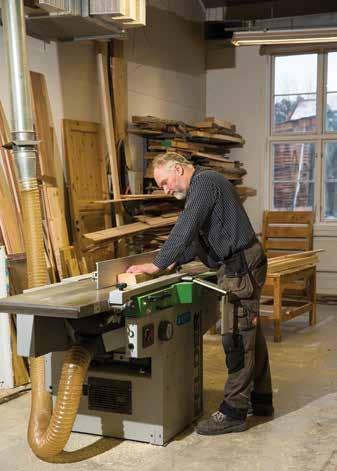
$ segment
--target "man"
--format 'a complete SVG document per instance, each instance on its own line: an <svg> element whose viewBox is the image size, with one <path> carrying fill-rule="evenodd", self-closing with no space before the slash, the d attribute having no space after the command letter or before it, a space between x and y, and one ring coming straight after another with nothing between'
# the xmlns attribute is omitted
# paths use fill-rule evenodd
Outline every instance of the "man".
<svg viewBox="0 0 337 471"><path fill-rule="evenodd" d="M231 300L239 311L234 323L233 332L225 334L222 339L228 371L228 377L224 390L224 399L217 412L197 425L197 433L207 435L243 431L246 427L246 418L250 403L255 415L273 415L271 380L267 347L259 322L259 301L261 289L265 280L267 261L261 245L256 238L253 228L233 186L224 176L217 172L199 167L194 168L188 160L176 153L168 153L156 157L154 161L154 177L158 186L162 188L166 194L172 195L179 199L186 199L185 206L170 234L153 262L129 267L128 272L152 274L170 267L191 261L197 256L209 267L218 267L218 285L231 292Z"/></svg>

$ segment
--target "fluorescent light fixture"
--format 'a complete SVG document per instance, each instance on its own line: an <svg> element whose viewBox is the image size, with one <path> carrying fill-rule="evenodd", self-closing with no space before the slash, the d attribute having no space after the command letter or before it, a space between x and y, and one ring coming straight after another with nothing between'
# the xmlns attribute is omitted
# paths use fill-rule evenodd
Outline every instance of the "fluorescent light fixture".
<svg viewBox="0 0 337 471"><path fill-rule="evenodd" d="M233 45L238 46L261 45L286 44L301 44L337 42L337 28L311 28L309 29L269 30L261 31L246 31L234 32L231 41Z"/></svg>

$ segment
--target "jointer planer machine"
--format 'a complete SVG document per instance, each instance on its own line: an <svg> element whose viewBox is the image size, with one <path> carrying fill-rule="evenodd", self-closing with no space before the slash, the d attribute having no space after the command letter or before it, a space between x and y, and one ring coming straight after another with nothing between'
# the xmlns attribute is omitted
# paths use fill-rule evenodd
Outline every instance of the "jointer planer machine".
<svg viewBox="0 0 337 471"><path fill-rule="evenodd" d="M53 395L54 403L57 396L62 363L65 353L73 344L91 344L94 353L84 383L77 416L72 431L141 441L162 445L189 425L203 413L203 359L202 336L218 320L220 309L223 321L227 319L229 306L227 294L210 281L216 275L209 272L196 276L183 271L166 275L132 286L116 284L116 273L123 273L130 264L147 262L153 259L154 254L150 253L97 263L97 271L92 274L68 279L56 284L28 290L22 294L0 300L0 312L17 313L18 354L27 357L45 356L45 388Z"/></svg>

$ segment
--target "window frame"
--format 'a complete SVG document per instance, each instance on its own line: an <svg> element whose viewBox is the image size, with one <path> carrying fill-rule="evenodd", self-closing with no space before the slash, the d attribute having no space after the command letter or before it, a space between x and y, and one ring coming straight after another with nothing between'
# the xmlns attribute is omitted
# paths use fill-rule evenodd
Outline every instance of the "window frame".
<svg viewBox="0 0 337 471"><path fill-rule="evenodd" d="M301 52L296 53L292 52L269 56L270 58L268 70L269 78L269 95L267 115L268 124L267 131L267 157L268 180L267 197L266 201L269 208L273 209L273 145L282 142L292 143L311 142L315 142L317 153L315 157L314 182L314 197L315 225L325 228L329 227L337 232L337 219L333 220L324 220L325 203L324 170L325 158L323 154L325 141L337 141L337 131L326 131L327 83L328 59L328 53L337 51L328 50L325 52L317 51L317 89L316 93L317 105L317 129L315 133L295 132L290 134L274 132L274 99L275 77L275 58L281 56L313 54L313 51L305 53Z"/></svg>

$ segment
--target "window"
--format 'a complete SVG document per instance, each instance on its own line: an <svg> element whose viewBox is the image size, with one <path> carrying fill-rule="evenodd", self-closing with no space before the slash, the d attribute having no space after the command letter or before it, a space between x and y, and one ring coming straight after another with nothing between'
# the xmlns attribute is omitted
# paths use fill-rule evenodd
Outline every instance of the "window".
<svg viewBox="0 0 337 471"><path fill-rule="evenodd" d="M272 65L271 113L270 140L270 153L272 173L271 184L271 207L276 210L305 210L316 209L316 222L337 222L337 52L326 52L273 57Z"/></svg>
<svg viewBox="0 0 337 471"><path fill-rule="evenodd" d="M317 54L309 54L300 56L283 56L275 58L275 66L274 107L274 133L296 133L315 132L317 128ZM304 117L310 117L310 119L304 119Z"/></svg>

